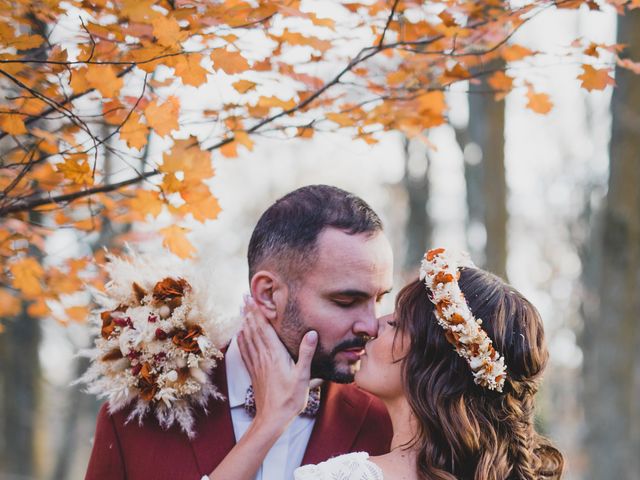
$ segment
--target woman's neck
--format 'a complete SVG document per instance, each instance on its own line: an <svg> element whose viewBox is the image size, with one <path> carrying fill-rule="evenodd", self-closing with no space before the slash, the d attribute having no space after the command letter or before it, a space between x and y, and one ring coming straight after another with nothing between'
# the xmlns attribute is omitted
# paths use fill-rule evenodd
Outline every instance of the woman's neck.
<svg viewBox="0 0 640 480"><path fill-rule="evenodd" d="M383 400L386 406L391 420L393 431L393 437L391 443L391 452L400 451L410 451L414 450L410 446L416 435L417 429L416 419L405 397L403 396L398 398L390 400Z"/></svg>

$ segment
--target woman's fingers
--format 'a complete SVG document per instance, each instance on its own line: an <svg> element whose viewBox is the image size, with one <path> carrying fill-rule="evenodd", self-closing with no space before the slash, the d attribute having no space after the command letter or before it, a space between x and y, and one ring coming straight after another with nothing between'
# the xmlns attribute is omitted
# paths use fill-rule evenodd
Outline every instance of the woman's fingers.
<svg viewBox="0 0 640 480"><path fill-rule="evenodd" d="M317 332L312 330L305 334L300 344L298 358L296 366L300 380L304 380L307 384L310 379L310 369L312 360L317 347L318 340L318 336Z"/></svg>

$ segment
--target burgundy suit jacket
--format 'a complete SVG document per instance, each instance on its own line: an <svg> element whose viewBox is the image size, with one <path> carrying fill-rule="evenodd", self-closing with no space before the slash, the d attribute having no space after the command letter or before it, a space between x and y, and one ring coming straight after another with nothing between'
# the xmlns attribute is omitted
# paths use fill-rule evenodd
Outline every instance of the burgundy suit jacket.
<svg viewBox="0 0 640 480"><path fill-rule="evenodd" d="M141 427L136 419L125 426L128 409L109 415L106 404L102 406L98 416L94 444L85 480L199 480L203 475L211 473L235 445L233 426L228 401L211 400L207 413L197 411L195 421L197 438L190 440L175 424L170 430L162 430L154 416L148 415ZM378 400L353 386L324 382L321 405L303 460L301 464L315 464L341 454L357 451L365 451L372 455L379 455L389 451L392 434L391 424L384 405ZM227 398L226 369L222 360L213 375L214 381Z"/></svg>

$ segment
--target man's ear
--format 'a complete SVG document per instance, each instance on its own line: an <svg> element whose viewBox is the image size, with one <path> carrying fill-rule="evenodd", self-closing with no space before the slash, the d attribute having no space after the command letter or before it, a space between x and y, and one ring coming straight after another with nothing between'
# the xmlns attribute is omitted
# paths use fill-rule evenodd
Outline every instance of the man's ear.
<svg viewBox="0 0 640 480"><path fill-rule="evenodd" d="M286 304L288 292L286 284L282 282L277 274L266 270L262 270L255 273L252 278L250 283L251 295L264 316L274 325L280 317Z"/></svg>

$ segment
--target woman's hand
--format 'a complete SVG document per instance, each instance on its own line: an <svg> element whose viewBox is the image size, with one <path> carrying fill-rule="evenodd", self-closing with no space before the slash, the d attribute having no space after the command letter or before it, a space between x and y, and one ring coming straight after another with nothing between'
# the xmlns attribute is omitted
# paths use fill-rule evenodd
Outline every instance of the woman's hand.
<svg viewBox="0 0 640 480"><path fill-rule="evenodd" d="M242 357L251 377L256 403L256 423L271 422L280 426L283 432L289 422L305 408L308 397L310 377L310 366L318 340L316 331L307 332L301 341L297 363L295 363L270 324L257 307L253 299L249 298L246 303L245 312L245 322L242 330L238 336L238 343Z"/></svg>

